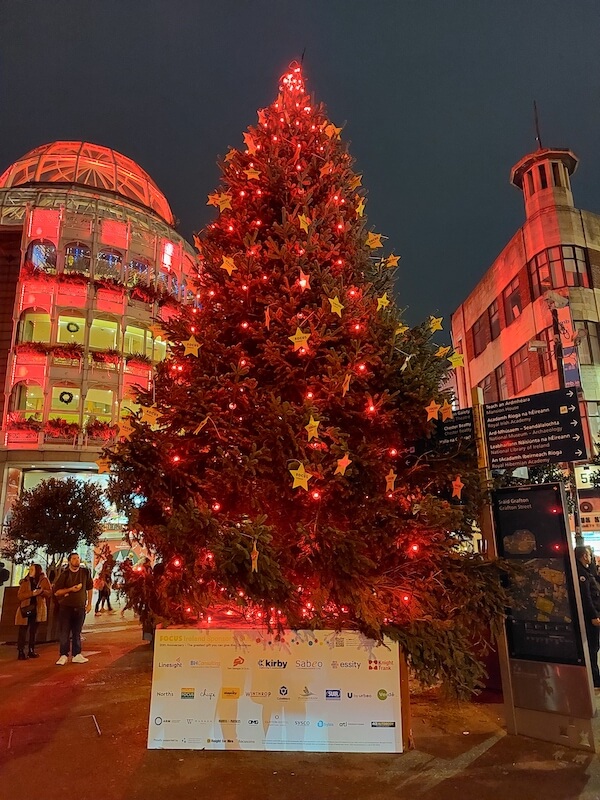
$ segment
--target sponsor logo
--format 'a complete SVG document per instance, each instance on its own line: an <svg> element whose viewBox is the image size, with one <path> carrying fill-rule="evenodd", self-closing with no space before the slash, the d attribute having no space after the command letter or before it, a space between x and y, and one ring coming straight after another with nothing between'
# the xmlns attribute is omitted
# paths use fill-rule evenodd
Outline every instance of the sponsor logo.
<svg viewBox="0 0 600 800"><path fill-rule="evenodd" d="M160 668L175 669L180 668L183 666L180 656L175 661L171 662L159 662L158 667Z"/></svg>
<svg viewBox="0 0 600 800"><path fill-rule="evenodd" d="M316 723L318 725L316 726L320 728L329 727L333 727L333 723L329 723L322 720L320 720Z"/></svg>
<svg viewBox="0 0 600 800"><path fill-rule="evenodd" d="M166 719L159 716L157 716L154 721L154 724L158 726L165 724L178 724L182 721L179 719Z"/></svg>
<svg viewBox="0 0 600 800"><path fill-rule="evenodd" d="M269 691L252 691L248 692L245 692L245 697L250 698L266 698L270 697L272 693Z"/></svg>
<svg viewBox="0 0 600 800"><path fill-rule="evenodd" d="M234 743L234 739L223 739L207 738L206 742L209 743L217 743L221 744Z"/></svg>
<svg viewBox="0 0 600 800"><path fill-rule="evenodd" d="M204 660L190 660L190 667L197 668L220 668L221 665L220 661Z"/></svg>
<svg viewBox="0 0 600 800"><path fill-rule="evenodd" d="M296 720L295 722L295 726L301 726L306 727L311 725L310 721L306 720Z"/></svg>
<svg viewBox="0 0 600 800"><path fill-rule="evenodd" d="M330 666L334 669L360 669L362 663L355 661L332 661Z"/></svg>
<svg viewBox="0 0 600 800"><path fill-rule="evenodd" d="M370 699L372 698L372 694L363 692L358 693L352 692L347 692L347 698L350 699Z"/></svg>
<svg viewBox="0 0 600 800"><path fill-rule="evenodd" d="M385 660L369 659L368 666L368 670L386 671L390 671L392 668L394 663L393 660Z"/></svg>
<svg viewBox="0 0 600 800"><path fill-rule="evenodd" d="M296 660L295 664L297 668L302 669L321 669L323 666L323 662L315 660L315 661L303 659L301 660Z"/></svg>
<svg viewBox="0 0 600 800"><path fill-rule="evenodd" d="M287 697L288 695L288 689L286 686L282 685L279 689L279 693L280 697Z"/></svg>
<svg viewBox="0 0 600 800"><path fill-rule="evenodd" d="M250 719L247 721L249 725L257 725L259 724L259 720L257 719Z"/></svg>
<svg viewBox="0 0 600 800"><path fill-rule="evenodd" d="M154 724L158 726L159 726L163 723L163 719L161 717L157 716L154 721Z"/></svg>
<svg viewBox="0 0 600 800"><path fill-rule="evenodd" d="M396 695L392 692L389 692L384 689L380 689L379 691L378 689L377 695L378 699L383 701L389 698L392 698Z"/></svg>
<svg viewBox="0 0 600 800"><path fill-rule="evenodd" d="M170 697L170 698L174 697L174 693L171 691L156 691L155 696L158 697Z"/></svg>
<svg viewBox="0 0 600 800"><path fill-rule="evenodd" d="M213 722L212 718L210 719L190 718L186 718L186 721L188 725L199 724L204 724L211 723Z"/></svg>
<svg viewBox="0 0 600 800"><path fill-rule="evenodd" d="M301 693L299 695L299 699L316 699L317 695L311 692L307 686L305 686Z"/></svg>
<svg viewBox="0 0 600 800"><path fill-rule="evenodd" d="M371 721L371 728L394 728L396 724L395 721Z"/></svg>
<svg viewBox="0 0 600 800"><path fill-rule="evenodd" d="M285 669L288 662L278 659L259 659L258 664L259 668L264 669Z"/></svg>
<svg viewBox="0 0 600 800"><path fill-rule="evenodd" d="M345 640L340 637L336 637L334 641L334 646L337 648L341 647L345 647Z"/></svg>
<svg viewBox="0 0 600 800"><path fill-rule="evenodd" d="M221 690L221 699L239 699L241 692L240 688L236 687L223 687Z"/></svg>
<svg viewBox="0 0 600 800"><path fill-rule="evenodd" d="M218 722L220 724L239 724L241 720L237 719L219 719Z"/></svg>
<svg viewBox="0 0 600 800"><path fill-rule="evenodd" d="M233 660L233 662L232 666L235 667L239 666L245 663L245 659L243 657L239 656Z"/></svg>
<svg viewBox="0 0 600 800"><path fill-rule="evenodd" d="M191 699L193 700L195 696L195 689L193 688L181 688L181 699Z"/></svg>
<svg viewBox="0 0 600 800"><path fill-rule="evenodd" d="M334 699L335 700L341 700L341 689L325 689L325 699L328 700Z"/></svg>
<svg viewBox="0 0 600 800"><path fill-rule="evenodd" d="M203 688L202 690L196 693L197 698L205 698L211 700L215 698L215 692L211 691L206 688Z"/></svg>

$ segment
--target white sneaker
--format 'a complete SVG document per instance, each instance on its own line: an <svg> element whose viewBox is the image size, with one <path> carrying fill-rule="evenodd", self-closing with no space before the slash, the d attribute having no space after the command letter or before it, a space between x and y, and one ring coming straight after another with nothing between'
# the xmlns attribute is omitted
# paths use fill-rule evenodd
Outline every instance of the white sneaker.
<svg viewBox="0 0 600 800"><path fill-rule="evenodd" d="M87 663L89 659L85 658L81 653L72 658L72 663L83 664L83 663Z"/></svg>
<svg viewBox="0 0 600 800"><path fill-rule="evenodd" d="M67 664L68 662L68 657L64 655L63 655L61 656L60 656L56 663L56 665L63 666Z"/></svg>

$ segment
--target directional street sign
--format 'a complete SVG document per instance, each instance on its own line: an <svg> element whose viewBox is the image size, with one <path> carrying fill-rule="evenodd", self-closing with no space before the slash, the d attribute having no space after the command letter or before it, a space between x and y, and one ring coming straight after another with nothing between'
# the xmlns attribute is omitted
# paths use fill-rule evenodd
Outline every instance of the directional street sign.
<svg viewBox="0 0 600 800"><path fill-rule="evenodd" d="M525 397L521 397L484 405L484 414L487 445L492 469L508 469L524 466L586 460L587 456L576 390L567 388Z"/></svg>
<svg viewBox="0 0 600 800"><path fill-rule="evenodd" d="M473 415L473 408L454 410L452 419L436 421L435 441L441 446L455 445L460 441L464 443L474 441L475 437Z"/></svg>

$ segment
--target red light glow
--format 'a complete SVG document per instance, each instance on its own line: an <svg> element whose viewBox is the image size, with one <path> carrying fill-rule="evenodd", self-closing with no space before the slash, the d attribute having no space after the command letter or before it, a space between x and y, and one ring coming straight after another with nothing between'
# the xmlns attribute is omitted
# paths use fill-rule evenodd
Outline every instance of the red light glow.
<svg viewBox="0 0 600 800"><path fill-rule="evenodd" d="M214 502L211 507L214 512L216 512L220 511L221 507L221 504L217 502Z"/></svg>

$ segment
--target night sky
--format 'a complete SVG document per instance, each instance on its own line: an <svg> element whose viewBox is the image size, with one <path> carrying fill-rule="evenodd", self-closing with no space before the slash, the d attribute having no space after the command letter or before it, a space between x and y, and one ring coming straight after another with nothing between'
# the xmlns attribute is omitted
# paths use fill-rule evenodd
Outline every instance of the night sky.
<svg viewBox="0 0 600 800"><path fill-rule="evenodd" d="M368 225L389 237L386 250L403 254L396 293L411 325L431 314L448 316L465 297L524 219L522 197L508 182L511 166L535 147L531 101L538 100L544 146L571 147L581 160L573 185L576 206L600 213L600 3L596 0L438 0L313 0L95 0L0 0L0 171L33 147L58 139L85 140L114 148L137 161L165 192L186 238L214 216L205 199L218 183L217 156L242 143L242 131L256 120L256 110L275 99L279 75L305 50L304 69L309 89L327 106L332 122L345 124L343 135L368 190Z"/></svg>

